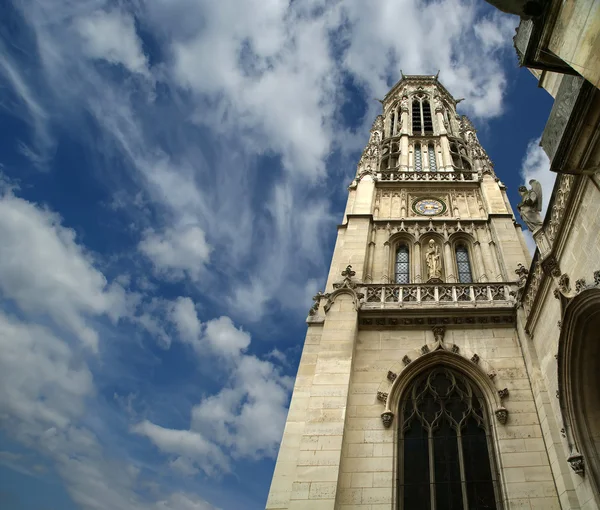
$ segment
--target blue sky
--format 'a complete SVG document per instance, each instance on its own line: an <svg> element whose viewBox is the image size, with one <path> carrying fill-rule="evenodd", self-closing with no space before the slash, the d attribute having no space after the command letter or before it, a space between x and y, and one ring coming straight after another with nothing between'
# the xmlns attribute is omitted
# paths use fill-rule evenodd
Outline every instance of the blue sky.
<svg viewBox="0 0 600 510"><path fill-rule="evenodd" d="M518 19L495 12L482 1L442 0L435 2L380 0L375 8L362 1L196 0L111 1L93 0L2 0L0 35L0 441L0 506L8 510L133 509L192 510L263 509L305 331L304 320L315 291L322 290L349 184L381 99L401 74L436 74L478 126L479 136L516 204L518 186L526 175L541 178L547 197L553 181L537 142L553 101L526 69L519 69L511 41Z"/></svg>

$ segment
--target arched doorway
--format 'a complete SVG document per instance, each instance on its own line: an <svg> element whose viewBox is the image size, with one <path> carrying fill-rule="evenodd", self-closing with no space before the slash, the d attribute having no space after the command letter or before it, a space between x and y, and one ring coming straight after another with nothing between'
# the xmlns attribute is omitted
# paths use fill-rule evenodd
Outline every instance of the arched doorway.
<svg viewBox="0 0 600 510"><path fill-rule="evenodd" d="M583 453L584 463L572 463L572 467L580 474L588 478L597 503L600 505L600 348L600 289L588 289L572 299L566 307L563 319L563 325L559 347L559 389L562 409L571 449L571 453Z"/></svg>

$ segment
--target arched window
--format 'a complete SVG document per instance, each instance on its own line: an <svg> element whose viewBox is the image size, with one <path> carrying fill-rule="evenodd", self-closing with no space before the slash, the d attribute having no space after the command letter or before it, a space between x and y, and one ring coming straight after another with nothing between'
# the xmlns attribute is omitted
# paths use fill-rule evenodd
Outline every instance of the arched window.
<svg viewBox="0 0 600 510"><path fill-rule="evenodd" d="M434 146L431 144L429 145L428 146L429 166L430 171L434 172L437 171L436 156L435 150Z"/></svg>
<svg viewBox="0 0 600 510"><path fill-rule="evenodd" d="M419 172L422 171L422 162L421 145L419 144L415 144L414 147L414 167L415 171Z"/></svg>
<svg viewBox="0 0 600 510"><path fill-rule="evenodd" d="M400 403L399 416L399 473L398 498L400 510L494 510L498 509L495 470L492 465L488 423L482 394L467 378L449 368L437 367L417 378L413 383Z"/></svg>
<svg viewBox="0 0 600 510"><path fill-rule="evenodd" d="M392 111L391 113L390 132L389 136L392 137L394 136L394 132L395 126L396 116L395 111Z"/></svg>
<svg viewBox="0 0 600 510"><path fill-rule="evenodd" d="M412 117L413 135L422 135L422 123L421 108L421 104L419 100L415 99L412 104Z"/></svg>
<svg viewBox="0 0 600 510"><path fill-rule="evenodd" d="M467 248L463 245L457 245L456 250L456 257L458 273L458 278L460 283L472 283L472 275L470 262L469 255Z"/></svg>
<svg viewBox="0 0 600 510"><path fill-rule="evenodd" d="M423 101L422 105L423 117L423 125L425 134L433 134L433 125L432 118L431 109L429 101Z"/></svg>
<svg viewBox="0 0 600 510"><path fill-rule="evenodd" d="M407 245L400 245L396 251L395 270L395 283L402 284L406 284L410 283L409 278L409 251Z"/></svg>

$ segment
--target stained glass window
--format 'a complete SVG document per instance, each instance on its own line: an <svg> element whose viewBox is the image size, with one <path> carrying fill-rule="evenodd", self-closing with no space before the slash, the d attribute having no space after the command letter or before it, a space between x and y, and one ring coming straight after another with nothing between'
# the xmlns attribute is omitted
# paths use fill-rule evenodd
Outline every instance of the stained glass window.
<svg viewBox="0 0 600 510"><path fill-rule="evenodd" d="M395 282L401 284L409 284L409 251L407 246L401 244L398 248L396 253L395 270Z"/></svg>
<svg viewBox="0 0 600 510"><path fill-rule="evenodd" d="M399 510L497 510L495 472L492 468L486 415L483 397L476 387L464 376L445 367L437 367L417 378L400 404L399 454Z"/></svg>
<svg viewBox="0 0 600 510"><path fill-rule="evenodd" d="M414 149L414 165L415 171L419 171L418 172L422 171L422 162L421 145L419 144L415 144Z"/></svg>
<svg viewBox="0 0 600 510"><path fill-rule="evenodd" d="M456 249L456 257L458 272L459 283L472 283L472 275L468 251L466 247L462 245L458 245Z"/></svg>
<svg viewBox="0 0 600 510"><path fill-rule="evenodd" d="M433 145L429 145L428 148L429 164L429 168L431 172L437 171L436 158L435 149Z"/></svg>

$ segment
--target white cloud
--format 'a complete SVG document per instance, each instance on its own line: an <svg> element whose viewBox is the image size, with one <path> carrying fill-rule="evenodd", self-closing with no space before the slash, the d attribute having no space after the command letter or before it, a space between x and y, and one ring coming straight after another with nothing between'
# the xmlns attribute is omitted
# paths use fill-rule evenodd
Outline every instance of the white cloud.
<svg viewBox="0 0 600 510"><path fill-rule="evenodd" d="M199 404L193 407L190 430L168 429L146 421L135 426L132 431L146 436L163 452L175 457L170 463L171 467L182 473L193 474L198 468L209 474L219 470L230 470L229 458L245 457L255 459L275 456L287 414L287 404L292 384L292 378L282 375L277 366L270 362L245 353L250 343L250 335L234 326L230 318L222 317L207 322L196 346L199 355L205 356L210 352L226 361L227 382L219 392L202 400ZM195 317L195 313L187 300L181 298L177 301L180 311L185 310L183 323L187 323ZM183 341L188 341L191 332L197 334L197 324L191 328L178 326ZM181 314L177 313L171 316L176 325L182 323Z"/></svg>
<svg viewBox="0 0 600 510"><path fill-rule="evenodd" d="M137 36L134 21L130 14L116 10L106 11L99 10L76 20L75 25L76 29L84 41L84 51L92 59L103 59L114 64L121 64L132 72L149 76L147 59L143 52L141 42Z"/></svg>
<svg viewBox="0 0 600 510"><path fill-rule="evenodd" d="M178 333L182 340L191 344L195 344L199 341L202 325L198 319L193 301L188 297L179 297L170 307L170 318L176 327Z"/></svg>
<svg viewBox="0 0 600 510"><path fill-rule="evenodd" d="M160 449L164 452L195 460L207 474L213 474L216 469L225 471L229 471L230 468L228 460L218 447L206 439L200 434L190 431L169 429L158 426L148 421L144 421L135 425L132 429L133 432L147 437Z"/></svg>
<svg viewBox="0 0 600 510"><path fill-rule="evenodd" d="M24 441L33 441L50 427L64 428L84 411L83 399L92 392L92 376L85 363L78 361L67 344L62 341L46 328L21 322L0 312L0 403L0 415L5 426L12 424L12 428Z"/></svg>
<svg viewBox="0 0 600 510"><path fill-rule="evenodd" d="M199 278L204 266L209 260L211 249L207 243L202 229L196 225L189 225L176 228L168 228L159 233L151 229L145 231L142 239L139 244L139 249L152 261L157 272L162 273L175 279L182 279L186 274L195 279Z"/></svg>
<svg viewBox="0 0 600 510"><path fill-rule="evenodd" d="M86 323L86 317L107 314L115 320L126 313L129 305L124 290L117 284L108 285L104 275L94 268L92 258L76 242L75 232L62 226L60 219L57 215L8 193L0 198L0 287L3 297L13 300L25 313L46 315L62 327L68 328L93 350L97 350L98 338L97 332Z"/></svg>

